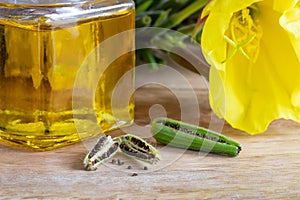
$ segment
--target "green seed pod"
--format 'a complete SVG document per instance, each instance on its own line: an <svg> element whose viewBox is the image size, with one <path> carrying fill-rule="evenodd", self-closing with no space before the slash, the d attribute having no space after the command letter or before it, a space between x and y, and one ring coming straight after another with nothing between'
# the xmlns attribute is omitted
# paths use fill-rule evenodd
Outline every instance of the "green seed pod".
<svg viewBox="0 0 300 200"><path fill-rule="evenodd" d="M224 155L233 156L237 156L241 150L240 144L227 137L223 135L207 129L178 121L167 118L156 118L152 123L152 130L153 136L158 142L175 147L180 148L199 151Z"/></svg>
<svg viewBox="0 0 300 200"><path fill-rule="evenodd" d="M125 134L127 135L120 136L119 139L119 147L121 151L127 155L152 164L155 163L160 160L160 155L158 151L151 145L141 138L137 136L130 134Z"/></svg>
<svg viewBox="0 0 300 200"><path fill-rule="evenodd" d="M114 156L118 150L118 142L112 139L111 136L105 135L99 138L96 144L93 148L86 156L83 163L86 170L91 171L96 170L97 168L100 164Z"/></svg>

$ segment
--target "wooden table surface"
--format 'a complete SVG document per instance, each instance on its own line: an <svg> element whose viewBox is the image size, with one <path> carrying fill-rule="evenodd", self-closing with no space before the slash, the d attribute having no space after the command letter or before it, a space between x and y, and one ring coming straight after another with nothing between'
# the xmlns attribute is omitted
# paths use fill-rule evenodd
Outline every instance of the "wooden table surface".
<svg viewBox="0 0 300 200"><path fill-rule="evenodd" d="M190 116L186 121L199 119L193 114L194 108L189 96L192 91L196 94L200 113L199 124L204 127L221 128L222 133L240 142L243 148L239 156L234 158L176 149L159 145L157 147L161 151L162 159L157 165L150 165L118 155L115 157L125 161L124 165L118 165L107 162L95 171L89 172L83 170L82 160L88 151L87 147L94 139L54 150L45 152L27 152L0 146L0 199L24 198L29 199L61 199L65 198L82 199L300 199L300 125L292 121L280 120L274 122L264 134L250 136L214 119L207 100L207 88L200 84L200 76L187 73L189 82L193 85L193 90L176 84L170 84L166 87L150 84L141 87L135 91L136 102L135 125L127 130L146 137L153 142L149 136L149 124L151 119L156 116L165 115L172 118L180 119L183 112ZM160 73L161 78L166 78L168 74ZM183 99L184 105L178 104ZM127 169L129 164L133 169ZM113 134L120 134L116 130ZM148 170L143 169L146 165Z"/></svg>

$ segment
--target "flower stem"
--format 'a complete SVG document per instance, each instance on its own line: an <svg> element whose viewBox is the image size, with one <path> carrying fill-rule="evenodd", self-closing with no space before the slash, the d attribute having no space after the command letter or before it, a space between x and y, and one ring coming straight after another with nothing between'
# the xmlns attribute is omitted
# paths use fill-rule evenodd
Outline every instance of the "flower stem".
<svg viewBox="0 0 300 200"><path fill-rule="evenodd" d="M166 28L170 28L174 27L179 24L184 20L190 16L194 13L200 10L206 5L207 1L208 0L197 0L185 8L181 11L173 15L166 21L161 25L161 27Z"/></svg>
<svg viewBox="0 0 300 200"><path fill-rule="evenodd" d="M142 17L136 21L136 27L138 28L143 27L150 26L151 22L152 22L152 18L150 16L146 15Z"/></svg>
<svg viewBox="0 0 300 200"><path fill-rule="evenodd" d="M148 0L142 3L137 7L136 8L135 12L137 13L135 14L138 14L142 12L147 10L151 5L153 2L153 0Z"/></svg>

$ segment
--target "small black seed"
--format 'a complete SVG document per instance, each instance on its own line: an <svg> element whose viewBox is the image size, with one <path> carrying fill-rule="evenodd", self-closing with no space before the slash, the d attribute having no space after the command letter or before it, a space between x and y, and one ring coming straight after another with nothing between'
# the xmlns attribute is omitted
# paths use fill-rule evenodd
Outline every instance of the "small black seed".
<svg viewBox="0 0 300 200"><path fill-rule="evenodd" d="M123 165L125 163L123 162L119 159L117 161L118 166L119 165Z"/></svg>
<svg viewBox="0 0 300 200"><path fill-rule="evenodd" d="M114 164L116 163L116 160L114 159L112 159L111 163Z"/></svg>
<svg viewBox="0 0 300 200"><path fill-rule="evenodd" d="M138 176L138 174L136 173L132 173L131 176Z"/></svg>
<svg viewBox="0 0 300 200"><path fill-rule="evenodd" d="M148 170L148 167L146 166L145 165L143 169L145 170Z"/></svg>
<svg viewBox="0 0 300 200"><path fill-rule="evenodd" d="M131 169L132 167L130 165L126 168L128 169Z"/></svg>

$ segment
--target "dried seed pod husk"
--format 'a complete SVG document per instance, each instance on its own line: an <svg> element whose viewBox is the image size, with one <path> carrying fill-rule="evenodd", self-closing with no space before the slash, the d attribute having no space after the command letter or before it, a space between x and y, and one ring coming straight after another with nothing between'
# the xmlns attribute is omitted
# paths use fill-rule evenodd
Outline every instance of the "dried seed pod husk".
<svg viewBox="0 0 300 200"><path fill-rule="evenodd" d="M155 163L160 160L160 154L158 150L150 144L141 138L135 135L129 134L125 134L127 135L120 136L119 139L119 149L124 153L129 156L152 164Z"/></svg>
<svg viewBox="0 0 300 200"><path fill-rule="evenodd" d="M174 147L205 152L231 156L237 156L241 150L241 147L239 143L223 135L207 129L186 123L179 121L167 118L156 118L152 123L151 131L155 139L160 143L168 145Z"/></svg>
<svg viewBox="0 0 300 200"><path fill-rule="evenodd" d="M118 143L117 141L112 139L111 136L105 135L99 138L96 144L93 148L86 156L83 161L84 167L86 170L91 171L96 170L99 165L112 157L117 153L119 144Z"/></svg>

